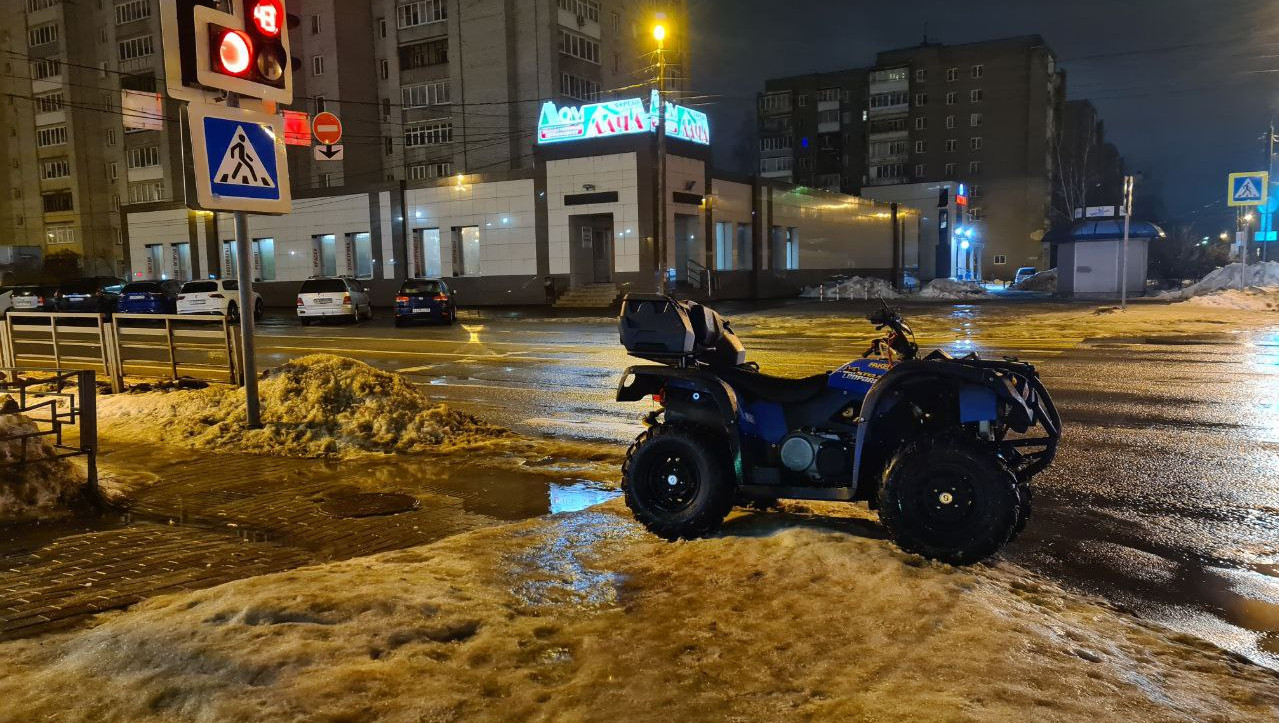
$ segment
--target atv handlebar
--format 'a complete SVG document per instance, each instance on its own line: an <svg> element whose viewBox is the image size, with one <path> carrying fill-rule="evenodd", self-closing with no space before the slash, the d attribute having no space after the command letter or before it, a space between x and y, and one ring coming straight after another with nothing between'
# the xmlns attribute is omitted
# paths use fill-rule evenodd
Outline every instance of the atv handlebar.
<svg viewBox="0 0 1279 723"><path fill-rule="evenodd" d="M873 311L866 317L879 331L887 328L891 331L884 337L874 340L871 346L862 356L867 357L882 354L885 349L902 360L914 359L918 353L918 348L914 340L914 334L899 312L889 307L881 297L882 308Z"/></svg>

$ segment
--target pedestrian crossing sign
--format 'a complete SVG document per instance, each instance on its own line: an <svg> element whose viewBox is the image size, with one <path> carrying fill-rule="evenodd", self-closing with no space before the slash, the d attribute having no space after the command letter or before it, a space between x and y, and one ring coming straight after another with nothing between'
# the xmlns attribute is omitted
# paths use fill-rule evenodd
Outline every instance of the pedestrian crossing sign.
<svg viewBox="0 0 1279 723"><path fill-rule="evenodd" d="M1229 179L1229 196L1228 203L1231 207L1254 206L1265 206L1268 200L1269 174L1265 172L1231 173Z"/></svg>
<svg viewBox="0 0 1279 723"><path fill-rule="evenodd" d="M194 207L206 210L226 210L282 215L291 211L291 198L285 150L283 121L281 117L237 108L210 107L192 104L188 109L188 126L194 167L193 172L196 189Z"/></svg>

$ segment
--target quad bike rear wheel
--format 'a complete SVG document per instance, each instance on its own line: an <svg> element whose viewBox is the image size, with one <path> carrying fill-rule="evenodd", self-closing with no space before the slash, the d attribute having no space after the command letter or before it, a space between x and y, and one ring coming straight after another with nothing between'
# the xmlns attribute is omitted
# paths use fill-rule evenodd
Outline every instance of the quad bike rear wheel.
<svg viewBox="0 0 1279 723"><path fill-rule="evenodd" d="M734 485L731 476L731 463L723 444L704 432L686 427L661 424L645 430L628 451L623 467L623 488L626 503L638 521L655 534L667 540L690 539L707 535L717 530L734 504Z"/></svg>
<svg viewBox="0 0 1279 723"><path fill-rule="evenodd" d="M1009 541L1025 521L1016 477L998 457L974 444L961 441L924 439L905 445L891 460L882 479L879 495L879 512L881 520L898 546L904 550L955 565L972 564L993 554Z"/></svg>

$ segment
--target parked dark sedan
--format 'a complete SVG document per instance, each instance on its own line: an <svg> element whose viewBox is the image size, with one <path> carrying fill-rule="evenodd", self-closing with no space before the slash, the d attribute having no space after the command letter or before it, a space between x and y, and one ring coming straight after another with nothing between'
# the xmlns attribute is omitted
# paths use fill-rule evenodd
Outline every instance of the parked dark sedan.
<svg viewBox="0 0 1279 723"><path fill-rule="evenodd" d="M395 314L395 324L400 326L417 321L431 321L452 324L456 317L454 294L444 281L436 279L409 279L403 283L396 297Z"/></svg>
<svg viewBox="0 0 1279 723"><path fill-rule="evenodd" d="M176 281L168 280L164 281L147 281L131 282L125 285L120 293L118 305L118 312L128 314L176 314L177 298L182 285Z"/></svg>
<svg viewBox="0 0 1279 723"><path fill-rule="evenodd" d="M57 289L51 286L28 285L15 287L13 291L12 304L12 310L24 312L39 311L47 312L56 310L55 298Z"/></svg>
<svg viewBox="0 0 1279 723"><path fill-rule="evenodd" d="M60 286L57 293L57 311L62 312L91 313L111 313L116 310L120 294L125 284L123 280L112 277L92 277L64 283Z"/></svg>

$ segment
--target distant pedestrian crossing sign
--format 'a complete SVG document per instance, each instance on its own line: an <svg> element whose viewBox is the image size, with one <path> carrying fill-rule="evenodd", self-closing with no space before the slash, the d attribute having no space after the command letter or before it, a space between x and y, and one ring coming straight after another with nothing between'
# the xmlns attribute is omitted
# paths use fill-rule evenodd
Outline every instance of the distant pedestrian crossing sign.
<svg viewBox="0 0 1279 723"><path fill-rule="evenodd" d="M1233 207L1254 206L1265 206L1268 199L1269 176L1267 172L1231 173L1229 179L1229 206Z"/></svg>
<svg viewBox="0 0 1279 723"><path fill-rule="evenodd" d="M291 212L291 198L285 153L284 123L281 117L235 108L218 108L193 104L188 109L188 122L194 166L195 206L201 209L241 211L270 214L282 214Z"/></svg>

